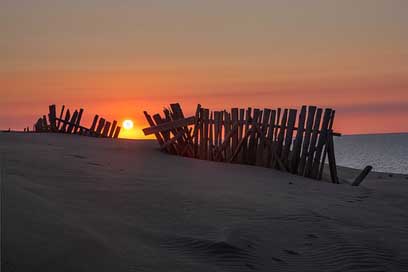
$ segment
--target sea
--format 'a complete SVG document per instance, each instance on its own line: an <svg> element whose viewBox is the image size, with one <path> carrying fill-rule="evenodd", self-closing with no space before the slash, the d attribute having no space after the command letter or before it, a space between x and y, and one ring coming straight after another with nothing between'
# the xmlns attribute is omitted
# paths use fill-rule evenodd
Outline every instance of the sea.
<svg viewBox="0 0 408 272"><path fill-rule="evenodd" d="M408 174L408 133L397 133L393 134L377 134L355 135L344 135L340 137L335 137L335 147L336 161L338 165L343 166L361 169L368 165L373 166L373 171L407 174Z"/></svg>

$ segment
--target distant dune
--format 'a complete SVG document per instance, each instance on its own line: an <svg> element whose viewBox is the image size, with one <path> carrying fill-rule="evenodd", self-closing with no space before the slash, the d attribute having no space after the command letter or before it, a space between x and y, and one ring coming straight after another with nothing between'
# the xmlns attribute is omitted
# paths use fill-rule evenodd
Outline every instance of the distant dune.
<svg viewBox="0 0 408 272"><path fill-rule="evenodd" d="M0 133L0 153L3 172L3 219L4 243L7 271L289 271L408 271L408 180L406 176L372 172L360 187L352 187L347 184L336 185L309 179L269 169L243 165L217 163L167 155L159 152L155 141L143 141L100 139L67 135L8 133ZM342 167L339 176L344 180L352 180L359 171Z"/></svg>

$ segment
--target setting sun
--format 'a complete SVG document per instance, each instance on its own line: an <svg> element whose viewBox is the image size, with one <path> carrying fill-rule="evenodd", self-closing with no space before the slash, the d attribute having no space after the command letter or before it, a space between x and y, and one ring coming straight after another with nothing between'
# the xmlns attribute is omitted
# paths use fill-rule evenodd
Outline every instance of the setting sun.
<svg viewBox="0 0 408 272"><path fill-rule="evenodd" d="M123 128L127 130L129 130L133 128L133 121L131 120L124 120L123 123Z"/></svg>

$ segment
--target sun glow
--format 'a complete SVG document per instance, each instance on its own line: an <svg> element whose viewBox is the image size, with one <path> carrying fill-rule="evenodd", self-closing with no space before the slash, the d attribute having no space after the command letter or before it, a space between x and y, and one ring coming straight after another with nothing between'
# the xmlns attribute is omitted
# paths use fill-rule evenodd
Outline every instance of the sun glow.
<svg viewBox="0 0 408 272"><path fill-rule="evenodd" d="M133 121L128 119L126 120L124 120L123 123L123 127L124 129L129 130L133 128Z"/></svg>

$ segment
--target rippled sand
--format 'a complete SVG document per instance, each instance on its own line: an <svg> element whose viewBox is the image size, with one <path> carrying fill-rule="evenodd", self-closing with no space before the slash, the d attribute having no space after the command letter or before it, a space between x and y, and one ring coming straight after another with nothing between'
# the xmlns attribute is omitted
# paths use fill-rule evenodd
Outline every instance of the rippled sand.
<svg viewBox="0 0 408 272"><path fill-rule="evenodd" d="M68 135L28 134L0 133L1 165L3 169L3 227L8 271L321 271L408 271L408 180L406 176L371 173L360 187L352 187L347 184L334 185L287 174L274 170L249 166L217 163L183 158L160 153L155 142L99 139ZM359 172L345 168L340 170L342 180L352 180Z"/></svg>

